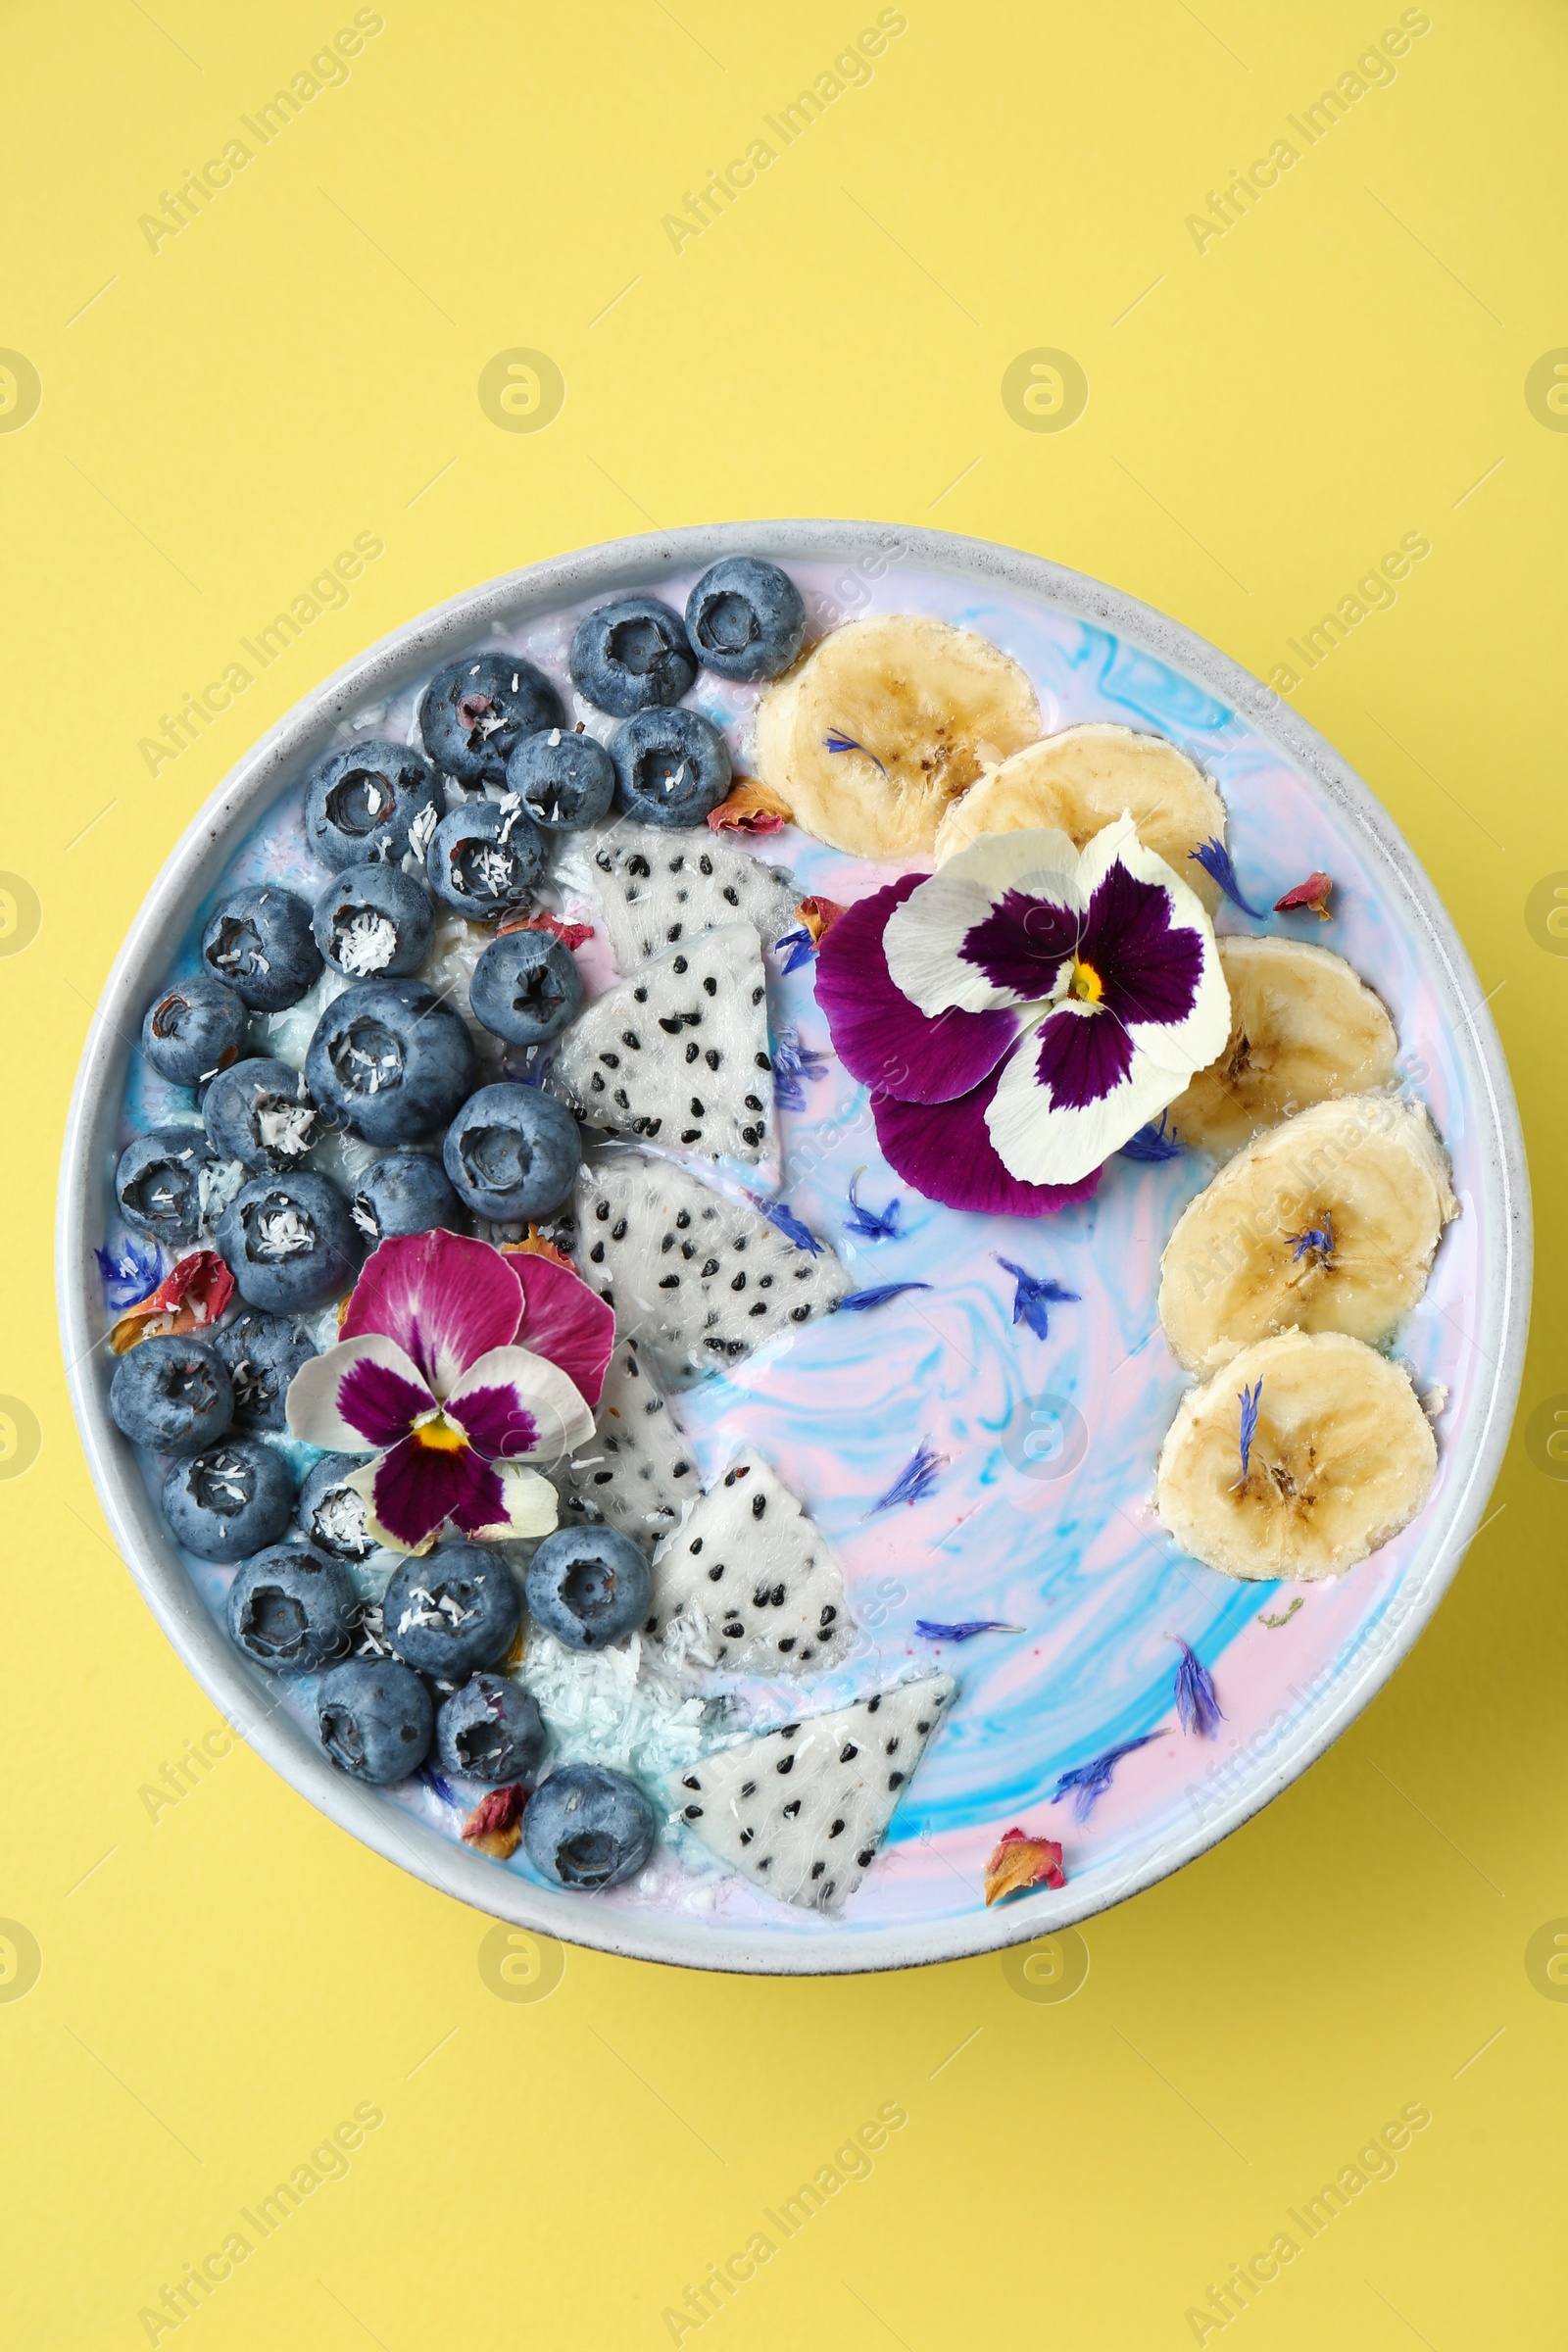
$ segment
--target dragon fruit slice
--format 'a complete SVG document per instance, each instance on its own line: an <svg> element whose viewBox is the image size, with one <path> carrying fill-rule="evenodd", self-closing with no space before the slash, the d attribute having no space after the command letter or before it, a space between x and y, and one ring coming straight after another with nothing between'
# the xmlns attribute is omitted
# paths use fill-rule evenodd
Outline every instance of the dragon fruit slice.
<svg viewBox="0 0 1568 2352"><path fill-rule="evenodd" d="M951 1677L938 1675L909 1682L844 1708L738 1743L666 1778L665 1789L681 1820L708 1849L778 1899L822 1911L837 1910L855 1889L872 1860L935 1725L956 1688Z"/></svg>
<svg viewBox="0 0 1568 2352"><path fill-rule="evenodd" d="M748 923L708 933L652 960L584 1010L561 1039L549 1083L590 1126L636 1134L699 1154L755 1163L761 1157L773 1119L773 1091L767 1034L766 986L758 935Z"/></svg>
<svg viewBox="0 0 1568 2352"><path fill-rule="evenodd" d="M571 1456L561 1484L564 1523L601 1521L646 1544L677 1527L685 1501L697 1492L697 1473L680 1430L648 1367L640 1359L635 1336L619 1341L611 1358L596 1417L596 1435Z"/></svg>
<svg viewBox="0 0 1568 2352"><path fill-rule="evenodd" d="M679 1530L669 1535L655 1555L648 1634L663 1636L665 1647L697 1663L759 1674L797 1674L828 1667L844 1656L853 1628L840 1570L819 1531L766 1462L749 1452L733 1461L715 1486L694 1502Z"/></svg>
<svg viewBox="0 0 1568 2352"><path fill-rule="evenodd" d="M715 1192L673 1163L627 1152L583 1163L576 1189L577 1260L586 1278L615 1309L618 1327L690 1370L703 1371L739 1359L761 1343L831 1308L852 1287L836 1255L818 1244L804 1249L756 1209Z"/></svg>
<svg viewBox="0 0 1568 2352"><path fill-rule="evenodd" d="M751 923L768 947L795 924L799 886L792 872L723 844L710 834L667 831L619 821L602 834L576 835L560 867L562 881L596 898L616 967L624 974L675 943L743 920Z"/></svg>

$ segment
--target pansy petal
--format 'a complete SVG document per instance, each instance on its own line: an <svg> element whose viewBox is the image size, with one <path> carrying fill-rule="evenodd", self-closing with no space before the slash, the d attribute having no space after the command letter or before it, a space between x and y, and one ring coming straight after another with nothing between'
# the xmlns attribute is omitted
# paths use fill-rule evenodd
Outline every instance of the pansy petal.
<svg viewBox="0 0 1568 2352"><path fill-rule="evenodd" d="M1043 828L985 836L919 884L888 923L885 943L890 972L897 987L930 1016L954 1007L973 1012L1035 1002L1049 996L1076 942L1083 903L1078 884L1079 854L1065 834Z"/></svg>
<svg viewBox="0 0 1568 2352"><path fill-rule="evenodd" d="M379 1451L402 1439L419 1415L429 1413L435 1400L408 1355L391 1340L374 1334L339 1344L307 1361L290 1382L285 1404L288 1429L293 1437L331 1451L363 1452Z"/></svg>
<svg viewBox="0 0 1568 2352"><path fill-rule="evenodd" d="M439 1230L383 1241L368 1260L353 1293L340 1332L344 1341L366 1333L382 1333L405 1350L439 1398L447 1395L468 1366L489 1350L508 1345L516 1335L523 1310L522 1287L512 1261L489 1244Z"/></svg>
<svg viewBox="0 0 1568 2352"><path fill-rule="evenodd" d="M856 1080L896 1099L923 1103L946 1102L972 1089L994 1069L1018 1033L1017 1015L1009 1009L976 1014L956 1010L929 1019L892 982L882 942L889 917L920 885L920 876L906 876L849 906L823 935L818 946L815 991L841 1062Z"/></svg>
<svg viewBox="0 0 1568 2352"><path fill-rule="evenodd" d="M483 1465L484 1483L476 1482L470 1498L452 1513L455 1524L466 1535L487 1541L545 1537L557 1527L560 1498L551 1481L523 1464Z"/></svg>
<svg viewBox="0 0 1568 2352"><path fill-rule="evenodd" d="M1100 1102L1126 1082L1134 1061L1134 1048L1127 1031L1111 1013L1073 1002L1057 1008L1042 1022L1033 1039L1020 1051L1024 1058L1031 1058L1036 1086L1045 1090L1051 1107L1079 1109Z"/></svg>
<svg viewBox="0 0 1568 2352"><path fill-rule="evenodd" d="M367 1531L383 1546L405 1553L425 1550L449 1516L456 1520L461 1512L483 1519L501 1508L499 1475L468 1447L432 1448L411 1436L395 1446L349 1481L367 1497Z"/></svg>
<svg viewBox="0 0 1568 2352"><path fill-rule="evenodd" d="M614 1312L572 1268L543 1254L518 1252L508 1259L521 1281L525 1303L518 1337L530 1351L545 1357L564 1372L590 1407L598 1404L614 1340Z"/></svg>
<svg viewBox="0 0 1568 2352"><path fill-rule="evenodd" d="M508 1460L525 1454L550 1462L586 1442L594 1434L593 1416L579 1391L560 1367L522 1346L493 1349L469 1369L446 1400L446 1417L464 1430L473 1446L486 1458Z"/></svg>
<svg viewBox="0 0 1568 2352"><path fill-rule="evenodd" d="M1000 1084L995 1074L958 1100L935 1106L907 1104L874 1092L870 1104L880 1147L891 1168L929 1199L965 1212L1034 1217L1055 1211L1091 1198L1099 1182L1100 1168L1074 1185L1049 1186L1018 1180L1003 1163L988 1130L985 1116Z"/></svg>
<svg viewBox="0 0 1568 2352"><path fill-rule="evenodd" d="M989 1134L1002 1162L1013 1177L1033 1185L1072 1185L1095 1171L1138 1130L1172 1101L1186 1081L1136 1050L1112 1016L1100 1009L1063 1004L1049 1016L1004 1066L986 1118ZM1093 1090L1096 1079L1109 1079L1106 1091L1097 1096Z"/></svg>
<svg viewBox="0 0 1568 2352"><path fill-rule="evenodd" d="M1207 1066L1223 1050L1230 1031L1230 1003L1209 915L1187 883L1154 853L1140 843L1131 818L1126 815L1094 837L1084 851L1079 874L1088 908L1079 955L1098 971L1104 963L1105 1004L1124 1021L1138 1050L1164 1068L1188 1073Z"/></svg>

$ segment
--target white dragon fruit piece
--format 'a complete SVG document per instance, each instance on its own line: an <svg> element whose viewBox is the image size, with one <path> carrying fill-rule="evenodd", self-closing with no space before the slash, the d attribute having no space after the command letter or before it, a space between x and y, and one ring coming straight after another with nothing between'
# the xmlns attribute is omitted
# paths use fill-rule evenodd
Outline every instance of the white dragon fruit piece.
<svg viewBox="0 0 1568 2352"><path fill-rule="evenodd" d="M695 1154L755 1164L771 1146L773 1120L772 1061L768 1051L766 985L758 934L746 923L708 933L654 959L582 1011L560 1041L548 1082L587 1125L632 1134Z"/></svg>
<svg viewBox="0 0 1568 2352"><path fill-rule="evenodd" d="M640 1359L635 1335L618 1342L611 1357L596 1417L595 1435L572 1454L558 1480L564 1523L601 1521L643 1544L655 1543L677 1526L686 1500L698 1491L698 1474L678 1424L648 1366Z"/></svg>
<svg viewBox="0 0 1568 2352"><path fill-rule="evenodd" d="M837 1910L860 1883L956 1685L951 1677L939 1674L904 1684L847 1707L741 1741L667 1777L663 1787L681 1821L708 1849L776 1899L821 1911Z"/></svg>
<svg viewBox="0 0 1568 2352"><path fill-rule="evenodd" d="M765 1460L748 1452L734 1459L715 1486L693 1502L681 1526L667 1537L655 1555L648 1634L662 1637L666 1653L700 1664L764 1675L795 1675L831 1666L845 1655L853 1629L841 1571L819 1531Z"/></svg>
<svg viewBox="0 0 1568 2352"><path fill-rule="evenodd" d="M737 1360L780 1332L788 1332L832 1308L851 1288L850 1278L832 1250L813 1239L803 1248L758 1209L719 1194L670 1161L619 1151L583 1165L576 1186L576 1259L587 1280L614 1308L619 1328L692 1371L707 1371Z"/></svg>
<svg viewBox="0 0 1568 2352"><path fill-rule="evenodd" d="M791 871L725 844L712 835L633 825L618 819L602 833L576 835L560 864L562 880L596 899L616 967L624 974L674 944L740 921L749 922L769 947L795 924L799 885Z"/></svg>

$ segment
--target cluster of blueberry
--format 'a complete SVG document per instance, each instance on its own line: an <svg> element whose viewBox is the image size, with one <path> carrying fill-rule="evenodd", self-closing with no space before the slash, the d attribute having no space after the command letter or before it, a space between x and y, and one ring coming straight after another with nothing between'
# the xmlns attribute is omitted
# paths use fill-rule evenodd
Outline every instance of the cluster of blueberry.
<svg viewBox="0 0 1568 2352"><path fill-rule="evenodd" d="M297 1319L342 1296L374 1243L477 1218L514 1225L551 1215L568 1196L581 1158L581 1134L566 1107L532 1084L479 1085L467 1024L418 974L431 953L437 906L501 928L480 954L468 989L474 1019L506 1044L533 1048L556 1039L581 1008L582 981L570 952L549 927L520 927L552 835L600 821L612 807L666 828L700 823L730 788L730 758L719 730L679 704L701 664L731 678L775 676L799 653L806 617L798 591L776 566L734 558L704 574L681 615L651 597L624 598L587 613L573 636L569 669L580 696L623 722L607 747L566 725L554 684L520 656L468 656L436 673L417 706L419 747L361 739L319 760L303 784L305 840L333 876L313 906L278 884L227 891L202 929L200 976L169 988L146 1011L141 1049L160 1077L194 1094L202 1124L163 1124L131 1141L116 1167L115 1192L125 1225L178 1250L210 1231L238 1291L238 1311L205 1337L158 1335L135 1344L116 1367L109 1409L126 1438L169 1458L162 1507L178 1544L200 1559L240 1562L226 1600L230 1637L268 1671L314 1676L321 1747L342 1771L372 1785L406 1779L435 1754L447 1771L495 1787L533 1779L547 1740L534 1700L497 1667L515 1642L522 1603L507 1564L473 1544L449 1543L398 1569L380 1603L362 1603L350 1570L372 1550L352 1456L322 1456L299 1490L279 1448L288 1384L316 1348ZM634 1781L594 1766L563 1764L538 1788L525 1816L529 1857L557 1885L602 1887L640 1870L656 1834L653 1808ZM525 1577L528 1613L570 1648L596 1649L632 1632L649 1608L649 1566L635 1544L602 1527L561 1530L538 1546ZM302 1072L250 1049L250 1020L297 1005L330 964L346 982L315 1026ZM382 1150L352 1196L302 1160L324 1126ZM448 808L448 781L479 796Z"/></svg>

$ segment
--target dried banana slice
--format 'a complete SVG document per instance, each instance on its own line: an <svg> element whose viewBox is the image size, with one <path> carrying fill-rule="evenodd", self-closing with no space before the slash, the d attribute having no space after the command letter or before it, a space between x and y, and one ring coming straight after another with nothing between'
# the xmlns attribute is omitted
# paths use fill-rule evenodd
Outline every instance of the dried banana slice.
<svg viewBox="0 0 1568 2352"><path fill-rule="evenodd" d="M1163 1445L1157 1473L1156 1507L1166 1528L1191 1556L1237 1579L1316 1581L1341 1575L1369 1555L1417 1515L1431 1489L1437 1466L1436 1439L1407 1375L1373 1348L1347 1335L1292 1333L1261 1342L1238 1354L1219 1375L1185 1397Z"/></svg>
<svg viewBox="0 0 1568 2352"><path fill-rule="evenodd" d="M757 758L761 776L788 803L800 827L847 853L886 863L931 854L944 811L982 772L1038 736L1041 720L1034 688L1018 664L984 638L924 615L893 614L847 623L827 637L760 698L757 721Z"/></svg>
<svg viewBox="0 0 1568 2352"><path fill-rule="evenodd" d="M1330 951L1276 937L1226 936L1218 940L1220 961L1232 1000L1231 1032L1223 1053L1169 1105L1169 1124L1183 1143L1218 1152L1230 1152L1259 1132L1321 1101L1389 1085L1394 1076L1398 1042L1387 1008L1348 963Z"/></svg>
<svg viewBox="0 0 1568 2352"><path fill-rule="evenodd" d="M1163 1255L1158 1309L1167 1342L1188 1370L1211 1371L1253 1342L1289 1329L1342 1332L1375 1346L1423 1296L1443 1227L1458 1213L1447 1158L1422 1103L1386 1093L1325 1101L1260 1137L1232 1159L1182 1214Z"/></svg>
<svg viewBox="0 0 1568 2352"><path fill-rule="evenodd" d="M1166 739L1103 721L1076 726L1025 747L983 777L948 808L937 831L935 850L939 865L984 834L1039 827L1065 832L1078 848L1125 811L1133 817L1143 844L1160 856L1190 886L1211 913L1223 896L1212 878L1191 855L1210 838L1225 839L1226 810L1217 789L1190 759Z"/></svg>

